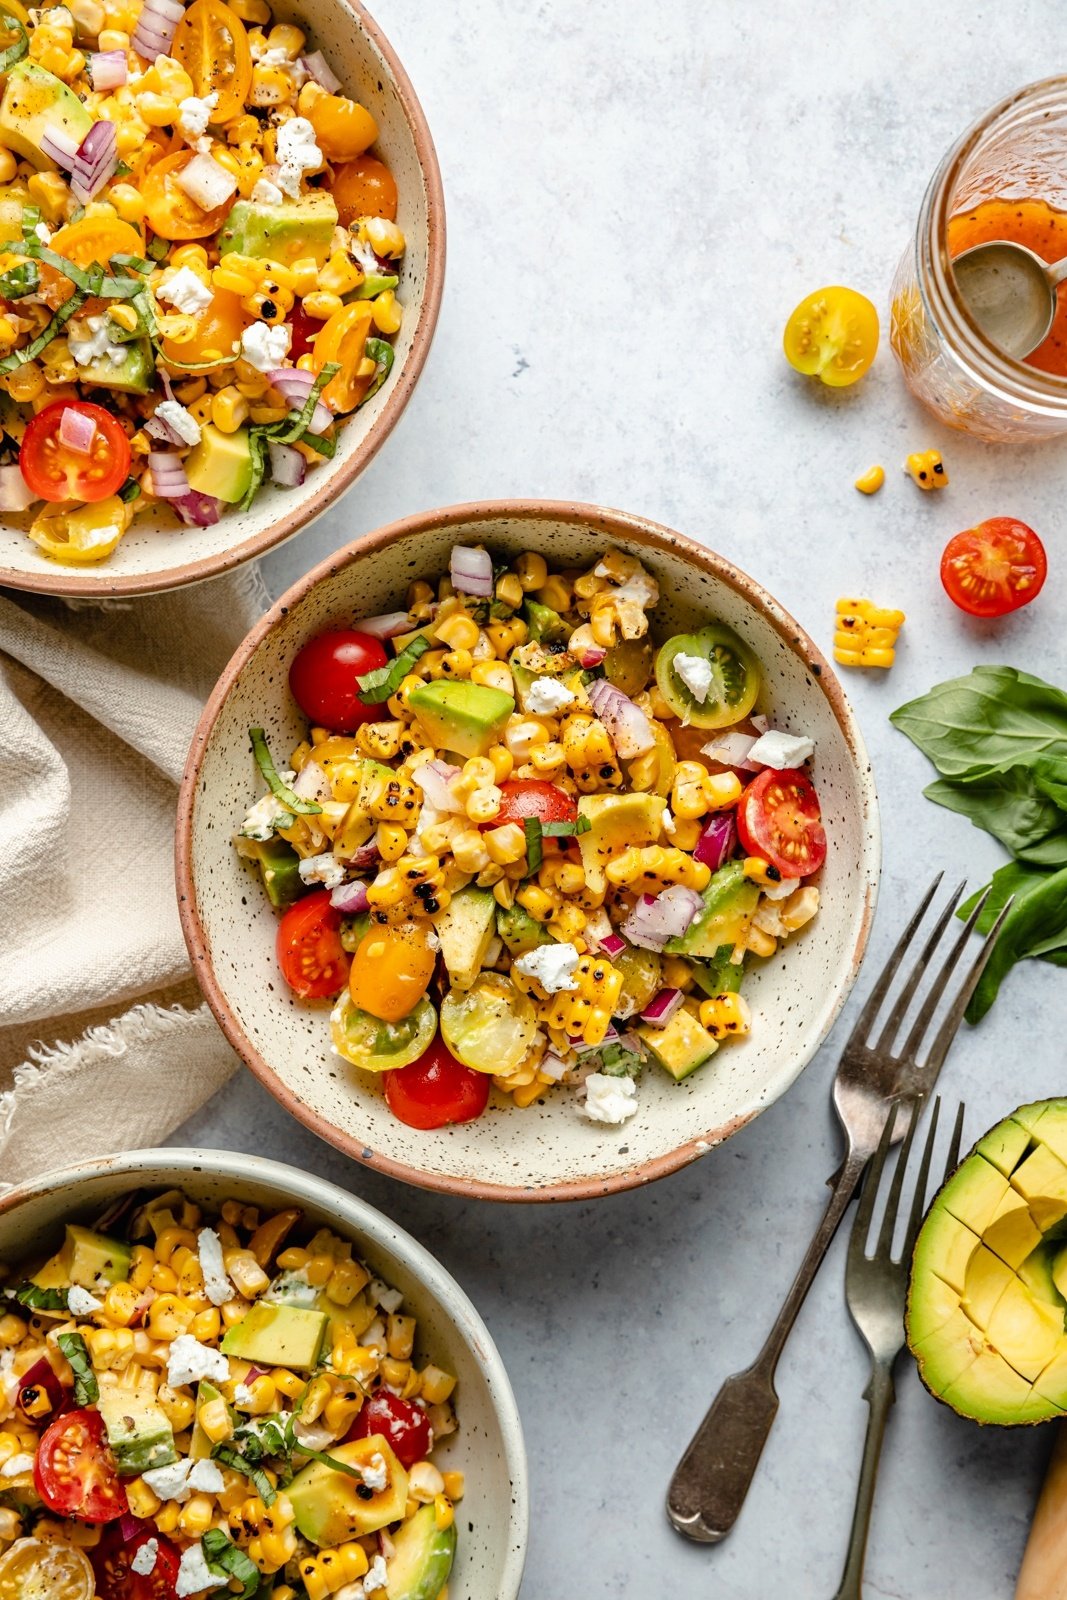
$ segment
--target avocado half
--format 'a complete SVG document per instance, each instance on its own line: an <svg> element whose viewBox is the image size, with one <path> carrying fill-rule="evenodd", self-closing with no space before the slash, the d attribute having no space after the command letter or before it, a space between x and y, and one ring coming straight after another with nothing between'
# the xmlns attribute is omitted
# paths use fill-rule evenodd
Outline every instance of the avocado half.
<svg viewBox="0 0 1067 1600"><path fill-rule="evenodd" d="M932 1203L915 1243L906 1316L908 1342L926 1387L959 1414L989 1425L1035 1424L1067 1414L1067 1098L1024 1105L984 1136L952 1175Z"/></svg>

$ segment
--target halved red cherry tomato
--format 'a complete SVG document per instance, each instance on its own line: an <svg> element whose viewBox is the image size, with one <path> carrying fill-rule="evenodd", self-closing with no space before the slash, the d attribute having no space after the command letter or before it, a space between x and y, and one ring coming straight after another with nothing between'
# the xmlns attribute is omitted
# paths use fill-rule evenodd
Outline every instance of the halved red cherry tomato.
<svg viewBox="0 0 1067 1600"><path fill-rule="evenodd" d="M1047 574L1047 560L1042 542L1030 527L1014 518L996 516L954 536L943 551L940 570L942 584L954 604L971 615L986 618L1000 617L1027 604L1040 592Z"/></svg>
<svg viewBox="0 0 1067 1600"><path fill-rule="evenodd" d="M180 1560L177 1548L149 1522L127 1543L117 1526L108 1529L97 1546L91 1550L90 1557L96 1580L97 1600L174 1600ZM156 1542L157 1551L153 1570L146 1575L132 1571L132 1559L150 1538Z"/></svg>
<svg viewBox="0 0 1067 1600"><path fill-rule="evenodd" d="M131 452L129 442L119 421L101 406L83 401L64 400L48 405L29 421L20 447L19 466L28 486L35 495L52 502L76 501L91 502L102 500L115 493L129 475ZM63 415L68 409L93 422L95 430L90 451L86 454L77 453L61 441L60 432Z"/></svg>
<svg viewBox="0 0 1067 1600"><path fill-rule="evenodd" d="M738 805L737 822L741 842L748 855L762 857L785 877L798 878L816 872L825 860L827 846L817 794L809 777L801 769L765 769L745 790Z"/></svg>
<svg viewBox="0 0 1067 1600"><path fill-rule="evenodd" d="M277 939L277 957L287 984L302 999L318 999L335 996L345 987L349 972L349 956L344 950L340 940L341 913L331 906L329 890L321 890L306 896L288 908L279 925Z"/></svg>
<svg viewBox="0 0 1067 1600"><path fill-rule="evenodd" d="M436 954L430 943L431 926L428 921L410 920L404 923L383 928L373 926L361 941L354 954L349 981L352 1000L357 1007L384 1021L397 1022L408 1016L426 992L436 967Z"/></svg>
<svg viewBox="0 0 1067 1600"><path fill-rule="evenodd" d="M345 1443L379 1434L384 1437L403 1466L409 1468L429 1455L432 1445L432 1429L428 1418L421 1408L380 1388L364 1404L346 1438Z"/></svg>
<svg viewBox="0 0 1067 1600"><path fill-rule="evenodd" d="M310 640L295 657L289 672L290 689L300 708L312 722L326 727L336 733L350 733L363 723L376 720L383 714L379 705L365 705L359 698L358 677L386 664L387 654L380 640L355 630L338 630L324 633Z"/></svg>
<svg viewBox="0 0 1067 1600"><path fill-rule="evenodd" d="M497 816L480 826L484 829L496 828L514 822L521 826L526 818L536 818L542 823L565 821L574 822L577 817L576 801L563 790L548 780L523 779L506 781L500 785L502 796L501 806Z"/></svg>
<svg viewBox="0 0 1067 1600"><path fill-rule="evenodd" d="M474 1071L461 1064L438 1036L422 1056L408 1066L387 1071L384 1075L385 1098L393 1114L408 1126L427 1129L474 1120L482 1114L488 1101L490 1078L487 1074Z"/></svg>
<svg viewBox="0 0 1067 1600"><path fill-rule="evenodd" d="M289 354L295 364L302 356L308 354L313 347L313 340L323 325L321 321L313 318L304 310L302 302L297 300L287 320L291 328L291 340Z"/></svg>
<svg viewBox="0 0 1067 1600"><path fill-rule="evenodd" d="M44 1433L37 1450L34 1468L35 1487L44 1504L57 1515L96 1524L112 1522L128 1510L126 1491L118 1476L114 1459L106 1441L103 1419L97 1411L82 1409L67 1413L55 1419Z"/></svg>

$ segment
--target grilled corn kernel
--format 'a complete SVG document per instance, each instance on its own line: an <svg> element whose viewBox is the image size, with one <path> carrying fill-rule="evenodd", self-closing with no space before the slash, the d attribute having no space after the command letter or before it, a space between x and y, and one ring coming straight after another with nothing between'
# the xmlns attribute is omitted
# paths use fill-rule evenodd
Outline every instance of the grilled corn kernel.
<svg viewBox="0 0 1067 1600"><path fill-rule="evenodd" d="M142 1478L136 1478L126 1483L126 1491L129 1510L135 1517L146 1519L154 1517L161 1505L160 1500Z"/></svg>
<svg viewBox="0 0 1067 1600"><path fill-rule="evenodd" d="M302 302L303 308L307 315L316 320L324 322L343 309L343 303L339 296L333 293L322 291L314 291L305 295Z"/></svg>
<svg viewBox="0 0 1067 1600"><path fill-rule="evenodd" d="M491 861L503 866L523 860L526 853L526 840L524 830L515 823L508 823L502 826L488 830L484 836L486 848Z"/></svg>
<svg viewBox="0 0 1067 1600"><path fill-rule="evenodd" d="M467 816L476 824L486 823L494 819L499 813L503 798L501 789L494 784L474 791L467 800L466 805Z"/></svg>
<svg viewBox="0 0 1067 1600"><path fill-rule="evenodd" d="M448 617L435 631L435 639L453 649L472 650L477 642L479 631L477 623L463 612Z"/></svg>
<svg viewBox="0 0 1067 1600"><path fill-rule="evenodd" d="M542 588L548 578L547 564L544 557L537 553L529 552L519 557L515 563L515 571L524 594Z"/></svg>
<svg viewBox="0 0 1067 1600"><path fill-rule="evenodd" d="M470 674L471 681L484 686L498 689L505 693L514 694L513 674L504 662L492 661L474 661Z"/></svg>
<svg viewBox="0 0 1067 1600"><path fill-rule="evenodd" d="M747 1001L738 993L725 993L701 1002L699 1009L699 1019L703 1027L717 1039L742 1036L750 1031L751 1015Z"/></svg>
<svg viewBox="0 0 1067 1600"><path fill-rule="evenodd" d="M15 177L17 169L16 157L8 149L1 149L0 154L0 183L8 183Z"/></svg>
<svg viewBox="0 0 1067 1600"><path fill-rule="evenodd" d="M929 491L946 487L949 481L941 456L935 449L908 454L905 463L905 470L922 491Z"/></svg>
<svg viewBox="0 0 1067 1600"><path fill-rule="evenodd" d="M220 1396L203 1403L197 1410L196 1419L201 1430L214 1445L229 1438L233 1432L233 1426L226 1402Z"/></svg>
<svg viewBox="0 0 1067 1600"><path fill-rule="evenodd" d="M868 599L845 597L837 601L834 640L834 660L843 665L889 669L895 658L895 646L901 627L906 619L903 611L877 607Z"/></svg>
<svg viewBox="0 0 1067 1600"><path fill-rule="evenodd" d="M448 1400L454 1389L457 1381L455 1377L433 1364L428 1364L422 1371L420 1382L420 1395L429 1405L442 1404Z"/></svg>
<svg viewBox="0 0 1067 1600"><path fill-rule="evenodd" d="M861 474L855 481L854 486L857 490L866 495L874 495L885 483L885 469L880 465L874 465Z"/></svg>
<svg viewBox="0 0 1067 1600"><path fill-rule="evenodd" d="M228 386L214 394L211 407L212 422L224 433L235 433L248 418L250 409L248 402L234 386Z"/></svg>
<svg viewBox="0 0 1067 1600"><path fill-rule="evenodd" d="M156 1396L156 1401L175 1433L181 1432L192 1425L195 1417L195 1403L191 1395L180 1395L167 1384L160 1384Z"/></svg>
<svg viewBox="0 0 1067 1600"><path fill-rule="evenodd" d="M116 1327L128 1327L138 1310L139 1294L128 1282L110 1285L105 1295L100 1316L102 1320Z"/></svg>
<svg viewBox="0 0 1067 1600"><path fill-rule="evenodd" d="M373 217L366 220L364 227L368 240L376 254L383 257L395 257L401 255L405 248L405 236L397 224L384 218Z"/></svg>

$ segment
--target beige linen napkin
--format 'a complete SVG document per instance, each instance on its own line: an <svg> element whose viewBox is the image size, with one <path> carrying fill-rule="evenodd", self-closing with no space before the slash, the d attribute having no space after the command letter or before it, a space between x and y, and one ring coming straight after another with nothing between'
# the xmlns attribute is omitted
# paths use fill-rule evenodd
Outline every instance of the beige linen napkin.
<svg viewBox="0 0 1067 1600"><path fill-rule="evenodd" d="M189 1115L226 1081L237 1062L195 989L180 929L173 883L173 841L176 789L201 706L231 652L269 601L256 568L168 595L122 602L70 603L0 591L0 1190L50 1168L83 1158L153 1144Z"/></svg>

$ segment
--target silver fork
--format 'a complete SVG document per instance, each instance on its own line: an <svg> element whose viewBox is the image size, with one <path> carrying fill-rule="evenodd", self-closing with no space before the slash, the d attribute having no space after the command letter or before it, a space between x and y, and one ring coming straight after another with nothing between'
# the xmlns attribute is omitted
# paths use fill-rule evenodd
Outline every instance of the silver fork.
<svg viewBox="0 0 1067 1600"><path fill-rule="evenodd" d="M851 1233L846 1268L846 1298L852 1318L871 1354L871 1375L865 1394L870 1409L846 1563L834 1600L861 1600L863 1571L876 1481L889 1410L895 1399L893 1369L905 1341L904 1315L911 1256L923 1215L940 1108L938 1100L933 1111L898 1257L893 1253L905 1177L919 1116L913 1114L893 1175L873 1255L867 1255L868 1239L898 1110L891 1109L876 1153L868 1168ZM941 1182L946 1180L958 1165L964 1110L960 1104Z"/></svg>
<svg viewBox="0 0 1067 1600"><path fill-rule="evenodd" d="M1010 901L1003 908L966 973L924 1056L920 1054L939 1004L984 905L983 894L961 928L932 983L901 1048L893 1049L909 1008L966 886L957 886L914 961L880 1031L874 1030L881 1008L941 884L939 873L903 932L849 1036L834 1081L832 1099L847 1142L845 1161L829 1181L832 1193L827 1208L765 1344L751 1367L726 1379L677 1466L667 1494L667 1516L677 1531L696 1542L715 1543L727 1536L740 1512L779 1406L773 1375L792 1326L870 1157L877 1149L891 1107L899 1102L902 1112L895 1131L900 1139L931 1092L969 1000L986 965Z"/></svg>

